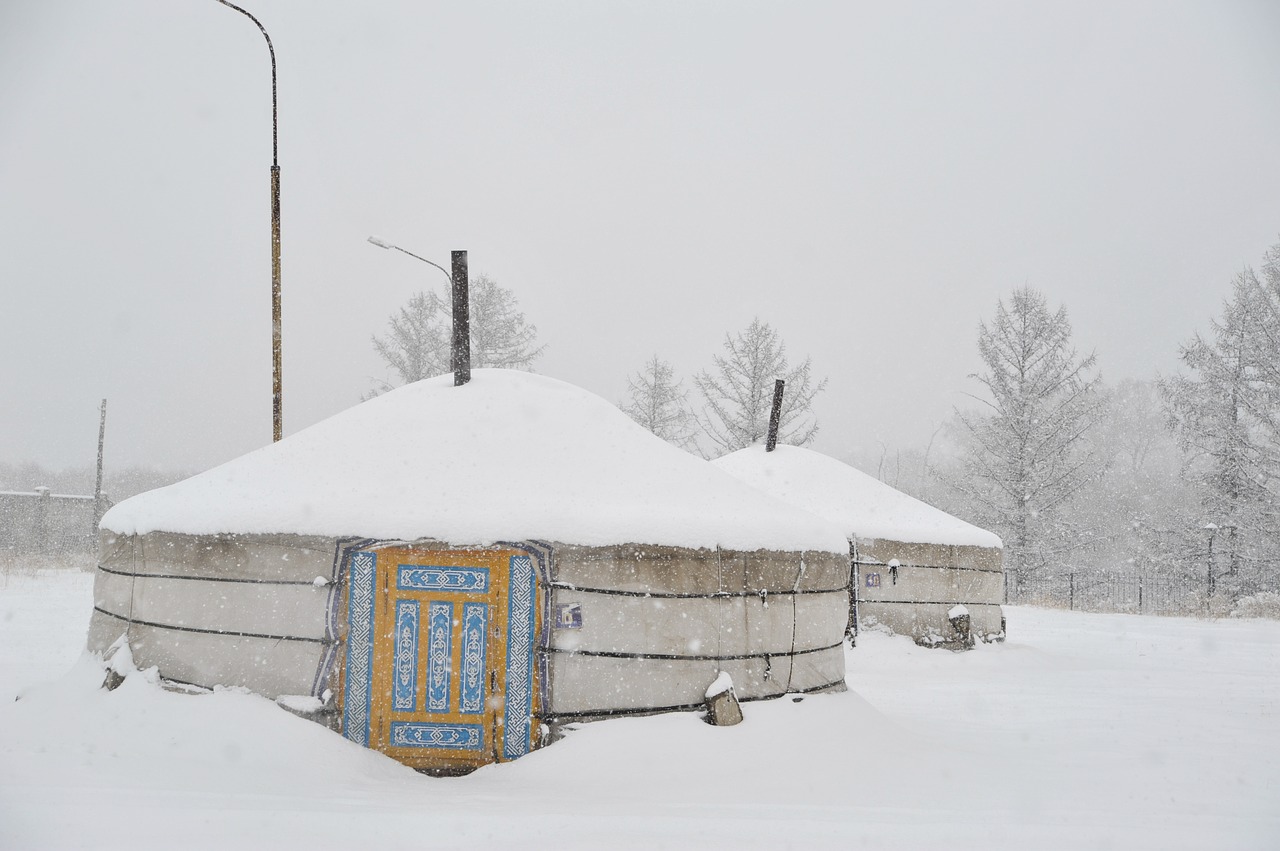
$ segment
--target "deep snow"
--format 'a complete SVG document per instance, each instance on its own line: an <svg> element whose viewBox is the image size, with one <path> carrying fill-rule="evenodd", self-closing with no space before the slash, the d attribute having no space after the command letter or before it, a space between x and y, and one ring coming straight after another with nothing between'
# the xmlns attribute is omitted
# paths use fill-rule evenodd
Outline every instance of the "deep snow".
<svg viewBox="0 0 1280 851"><path fill-rule="evenodd" d="M584 545L647 544L705 548L847 551L847 544L839 529L811 514L775 500L644 430L607 400L565 382L514 370L476 369L469 384L455 388L452 373L397 388L260 449L174 485L141 494L116 505L103 517L102 528L130 535L155 530L184 533L289 533L411 540L426 537L461 545L532 539Z"/></svg>
<svg viewBox="0 0 1280 851"><path fill-rule="evenodd" d="M690 713L587 724L565 740L521 760L450 780L423 777L249 694L226 691L199 697L163 692L135 673L114 693L96 689L102 672L80 652L90 607L91 575L66 571L0 578L0 848L352 848L356 847L715 848L1277 848L1280 838L1280 622L1107 616L1012 607L1009 642L961 654L917 648L906 639L867 633L847 656L850 693L744 704L745 723L733 728L710 728Z"/></svg>
<svg viewBox="0 0 1280 851"><path fill-rule="evenodd" d="M840 527L849 538L894 540L898 542L1000 548L1003 541L995 534L968 523L904 493L851 466L824 454L800 447L780 445L770 452L758 445L739 450L714 460L711 464L771 496L827 519Z"/></svg>

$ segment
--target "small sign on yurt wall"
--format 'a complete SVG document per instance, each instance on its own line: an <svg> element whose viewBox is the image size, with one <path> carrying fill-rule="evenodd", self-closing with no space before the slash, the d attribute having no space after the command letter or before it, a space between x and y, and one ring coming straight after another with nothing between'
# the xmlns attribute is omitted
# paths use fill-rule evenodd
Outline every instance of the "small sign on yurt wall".
<svg viewBox="0 0 1280 851"><path fill-rule="evenodd" d="M582 615L580 603L569 603L567 604L561 604L556 607L555 627L558 629L581 629L582 625Z"/></svg>

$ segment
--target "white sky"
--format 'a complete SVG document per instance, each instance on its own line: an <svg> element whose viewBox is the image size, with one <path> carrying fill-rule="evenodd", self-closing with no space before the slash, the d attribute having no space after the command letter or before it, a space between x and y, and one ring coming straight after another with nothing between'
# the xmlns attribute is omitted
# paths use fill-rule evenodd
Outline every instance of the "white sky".
<svg viewBox="0 0 1280 851"><path fill-rule="evenodd" d="M472 268L515 290L548 349L537 369L617 400L647 356L660 352L685 376L708 365L725 335L760 315L831 381L818 406L822 431L814 448L837 455L921 444L974 382L976 326L1012 288L1028 282L1069 308L1081 350L1095 349L1108 380L1174 370L1178 345L1216 314L1233 275L1280 239L1280 6L1270 2L982 3L340 3L245 0L275 40L280 78L286 434L346 408L385 373L368 339L416 289L444 281L436 270L365 242L374 233L447 265L450 248L468 248ZM270 441L269 66L265 43L250 21L211 0L3 0L0 24L0 459L63 466L93 462L99 398L109 398L108 462L200 470Z"/></svg>

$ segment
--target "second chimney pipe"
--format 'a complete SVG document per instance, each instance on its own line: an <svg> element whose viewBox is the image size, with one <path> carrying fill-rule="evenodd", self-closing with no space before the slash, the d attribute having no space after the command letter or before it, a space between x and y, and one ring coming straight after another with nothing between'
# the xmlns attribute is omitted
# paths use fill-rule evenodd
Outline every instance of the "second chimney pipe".
<svg viewBox="0 0 1280 851"><path fill-rule="evenodd" d="M783 379L775 379L774 395L770 420L767 436L766 451L773 452L776 446L780 422L781 408L785 383Z"/></svg>
<svg viewBox="0 0 1280 851"><path fill-rule="evenodd" d="M466 250L451 251L452 280L452 289L451 293L453 330L452 337L451 363L455 386L460 386L470 381L471 374L469 312L468 254Z"/></svg>

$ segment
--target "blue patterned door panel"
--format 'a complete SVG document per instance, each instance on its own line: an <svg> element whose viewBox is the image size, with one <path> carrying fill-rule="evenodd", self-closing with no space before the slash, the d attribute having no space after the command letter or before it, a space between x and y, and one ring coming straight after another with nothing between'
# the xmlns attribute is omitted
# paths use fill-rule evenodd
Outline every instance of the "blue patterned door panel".
<svg viewBox="0 0 1280 851"><path fill-rule="evenodd" d="M432 713L448 713L451 704L450 685L452 679L453 615L454 606L451 602L431 601L429 617L429 641L428 645L426 711Z"/></svg>
<svg viewBox="0 0 1280 851"><path fill-rule="evenodd" d="M393 708L397 711L412 711L416 708L419 629L419 618L420 606L417 600L398 600L396 606L393 694Z"/></svg>
<svg viewBox="0 0 1280 851"><path fill-rule="evenodd" d="M371 552L358 552L351 555L349 563L348 618L347 654L345 664L345 675L343 730L346 738L368 747L370 741L370 726L373 653L373 603L377 555Z"/></svg>
<svg viewBox="0 0 1280 851"><path fill-rule="evenodd" d="M460 699L460 712L467 714L480 714L484 711L487 682L486 671L486 657L488 625L488 605L481 603L463 603Z"/></svg>
<svg viewBox="0 0 1280 851"><path fill-rule="evenodd" d="M503 745L503 754L506 759L514 759L529 752L531 742L533 679L533 663L532 646L534 631L534 578L531 558L527 555L511 556L509 563L509 601L506 669L506 706Z"/></svg>
<svg viewBox="0 0 1280 851"><path fill-rule="evenodd" d="M390 743L395 746L444 749L461 749L478 751L483 748L484 728L481 724L450 724L403 722L396 721L391 724Z"/></svg>
<svg viewBox="0 0 1280 851"><path fill-rule="evenodd" d="M404 565L399 568L397 576L397 590L470 592L485 593L489 591L489 572L486 568L420 566L416 565Z"/></svg>

